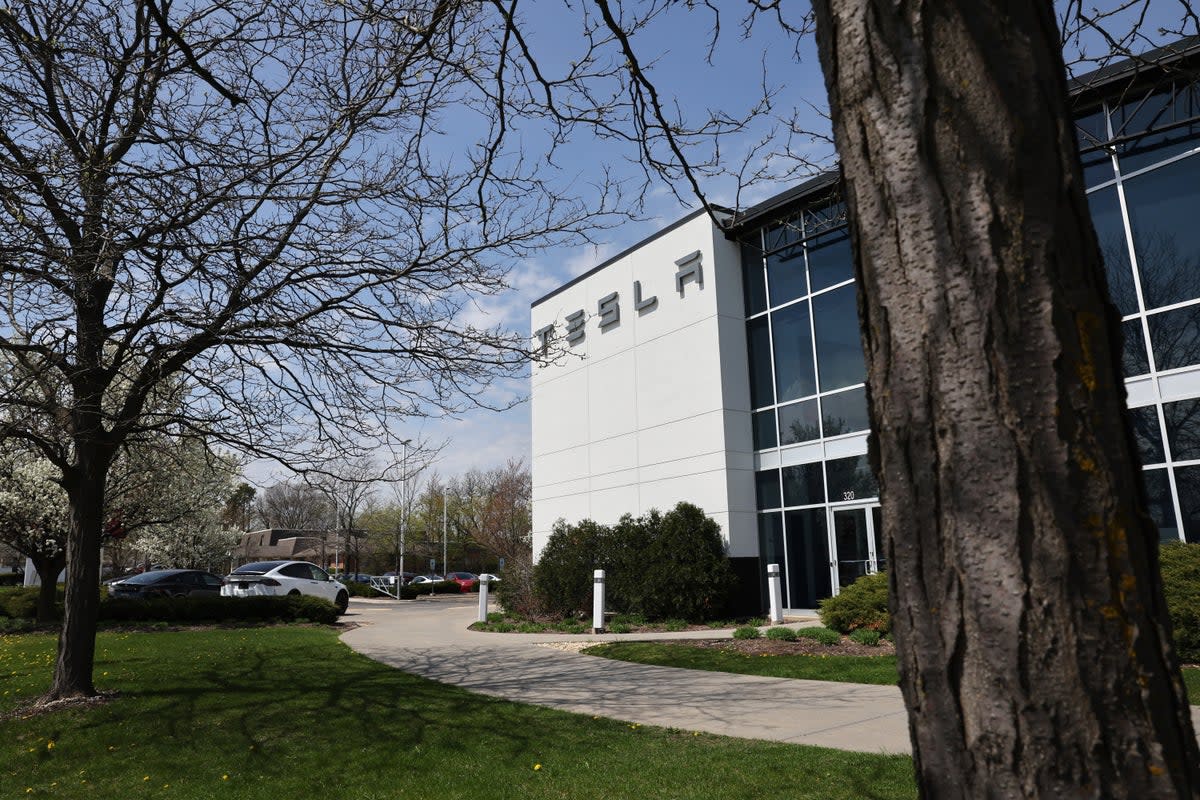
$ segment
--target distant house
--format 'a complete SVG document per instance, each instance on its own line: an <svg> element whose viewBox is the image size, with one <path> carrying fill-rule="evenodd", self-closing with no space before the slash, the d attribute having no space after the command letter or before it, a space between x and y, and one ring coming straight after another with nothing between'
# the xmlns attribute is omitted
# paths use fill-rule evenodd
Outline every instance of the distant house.
<svg viewBox="0 0 1200 800"><path fill-rule="evenodd" d="M358 529L346 530L329 530L285 529L270 528L244 533L231 554L235 564L239 565L255 561L276 560L301 560L315 563L333 572L341 571L347 536L358 538L365 535L365 531Z"/></svg>

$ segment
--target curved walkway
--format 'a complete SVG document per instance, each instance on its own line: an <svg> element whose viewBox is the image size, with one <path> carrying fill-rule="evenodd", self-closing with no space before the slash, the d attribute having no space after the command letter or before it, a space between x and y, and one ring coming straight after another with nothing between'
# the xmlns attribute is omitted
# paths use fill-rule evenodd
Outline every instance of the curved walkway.
<svg viewBox="0 0 1200 800"><path fill-rule="evenodd" d="M405 671L476 692L532 704L635 722L739 737L772 740L866 752L910 753L906 713L897 687L760 677L635 664L594 657L538 645L561 642L728 637L729 630L627 635L488 634L466 629L477 616L477 596L462 597L399 602L388 600L354 600L346 619L361 624L341 637L351 648L373 659Z"/></svg>

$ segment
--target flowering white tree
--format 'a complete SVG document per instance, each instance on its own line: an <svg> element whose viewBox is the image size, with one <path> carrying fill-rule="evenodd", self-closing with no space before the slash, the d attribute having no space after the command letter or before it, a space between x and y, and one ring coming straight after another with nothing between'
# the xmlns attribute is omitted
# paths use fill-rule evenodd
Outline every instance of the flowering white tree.
<svg viewBox="0 0 1200 800"><path fill-rule="evenodd" d="M69 522L66 493L58 483L59 470L49 461L16 452L0 453L0 540L31 560L40 578L41 586L37 604L37 620L44 622L53 618L57 576L66 566L66 545Z"/></svg>

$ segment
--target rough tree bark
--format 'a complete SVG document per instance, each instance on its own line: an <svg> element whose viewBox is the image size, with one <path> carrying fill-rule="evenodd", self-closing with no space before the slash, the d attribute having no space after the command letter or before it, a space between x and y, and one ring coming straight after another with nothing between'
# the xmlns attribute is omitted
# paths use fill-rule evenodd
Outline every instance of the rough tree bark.
<svg viewBox="0 0 1200 800"><path fill-rule="evenodd" d="M880 482L901 678L922 792L926 797L1200 797L1200 761L1163 602L1157 560L1157 531L1145 512L1134 449L1126 431L1116 318L1107 301L1099 251L1086 204L1068 108L1064 66L1051 4L1040 2L880 2L876 0L816 0L818 39L844 176L857 261L873 430L872 456Z"/></svg>

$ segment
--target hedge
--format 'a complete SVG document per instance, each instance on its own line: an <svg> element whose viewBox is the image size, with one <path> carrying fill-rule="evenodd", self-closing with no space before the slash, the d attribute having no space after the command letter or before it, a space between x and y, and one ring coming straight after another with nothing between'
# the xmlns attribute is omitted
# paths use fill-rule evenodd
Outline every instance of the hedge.
<svg viewBox="0 0 1200 800"><path fill-rule="evenodd" d="M891 631L891 622L888 607L888 580L885 571L860 577L848 586L842 589L838 595L819 601L819 617L826 627L847 634L857 629L869 629L883 634Z"/></svg>
<svg viewBox="0 0 1200 800"><path fill-rule="evenodd" d="M1200 663L1200 544L1169 543L1160 547L1160 562L1166 602L1172 624L1178 655L1183 663Z"/></svg>
<svg viewBox="0 0 1200 800"><path fill-rule="evenodd" d="M272 621L306 621L327 624L337 622L338 614L336 607L326 599L305 595L261 596L241 598L210 596L137 600L121 599L105 599L101 601L99 617L101 621L120 622L189 622Z"/></svg>

